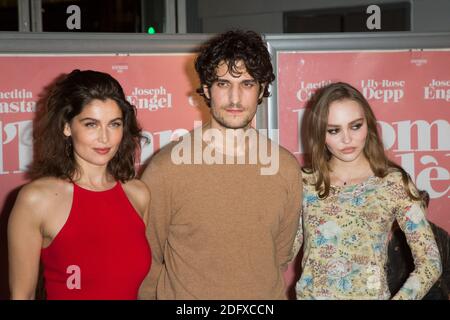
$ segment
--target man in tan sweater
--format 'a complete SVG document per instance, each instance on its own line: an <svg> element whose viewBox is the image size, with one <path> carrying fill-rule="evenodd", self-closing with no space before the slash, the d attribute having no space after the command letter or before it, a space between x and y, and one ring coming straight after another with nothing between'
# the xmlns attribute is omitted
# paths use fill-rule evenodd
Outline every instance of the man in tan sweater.
<svg viewBox="0 0 450 320"><path fill-rule="evenodd" d="M148 299L286 299L283 273L291 258L291 250L298 225L302 199L301 175L297 161L291 153L250 126L261 100L269 95L268 86L275 78L266 45L261 36L253 32L230 31L209 40L203 47L196 61L196 68L202 85L197 91L207 100L211 113L211 121L161 149L152 159L141 178L151 190L150 222L147 233L153 253L153 263L149 274L141 287L140 298Z"/></svg>

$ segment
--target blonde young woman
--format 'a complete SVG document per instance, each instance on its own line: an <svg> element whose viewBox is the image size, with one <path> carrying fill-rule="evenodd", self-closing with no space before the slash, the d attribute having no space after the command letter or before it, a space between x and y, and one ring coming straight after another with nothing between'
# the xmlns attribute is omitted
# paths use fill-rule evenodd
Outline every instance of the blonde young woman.
<svg viewBox="0 0 450 320"><path fill-rule="evenodd" d="M314 97L308 118L309 135L307 142L311 158L307 167L303 168L304 192L302 223L299 228L294 247L295 254L303 246L302 275L296 286L297 299L421 299L441 274L441 261L433 234L425 217L423 202L415 186L405 171L386 157L377 129L375 117L367 101L358 90L346 83L333 83L320 90ZM388 237L395 219L405 234L414 258L415 268L398 292L389 292L385 271Z"/></svg>

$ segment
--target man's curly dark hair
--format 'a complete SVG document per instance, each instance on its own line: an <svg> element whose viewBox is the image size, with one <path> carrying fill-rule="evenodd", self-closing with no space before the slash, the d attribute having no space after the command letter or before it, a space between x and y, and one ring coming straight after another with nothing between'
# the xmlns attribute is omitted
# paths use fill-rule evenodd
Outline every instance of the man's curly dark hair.
<svg viewBox="0 0 450 320"><path fill-rule="evenodd" d="M264 92L262 97L266 97L271 96L268 87L275 78L270 55L267 49L267 46L261 35L253 31L232 30L221 34L209 40L200 48L200 52L195 61L195 67L200 79L200 86L197 90L197 93L204 97L209 107L210 100L204 95L203 86L210 88L217 79L217 68L221 62L225 62L228 66L228 72L232 75L238 77L240 74L238 66L240 61L244 62L247 72L259 83L260 87L264 86ZM262 98L258 100L258 104L262 103Z"/></svg>

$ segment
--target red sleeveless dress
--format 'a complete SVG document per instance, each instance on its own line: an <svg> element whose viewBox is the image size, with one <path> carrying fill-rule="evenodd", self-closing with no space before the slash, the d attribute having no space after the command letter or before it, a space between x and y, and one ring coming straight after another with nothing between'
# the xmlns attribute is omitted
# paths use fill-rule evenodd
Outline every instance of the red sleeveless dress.
<svg viewBox="0 0 450 320"><path fill-rule="evenodd" d="M151 265L151 251L145 233L145 224L133 207L127 197L119 181L112 189L98 192L84 189L74 183L72 208L65 224L49 246L41 250L41 259L44 269L45 286L47 294L47 299L86 299L119 299L128 300L137 299L138 290Z"/></svg>

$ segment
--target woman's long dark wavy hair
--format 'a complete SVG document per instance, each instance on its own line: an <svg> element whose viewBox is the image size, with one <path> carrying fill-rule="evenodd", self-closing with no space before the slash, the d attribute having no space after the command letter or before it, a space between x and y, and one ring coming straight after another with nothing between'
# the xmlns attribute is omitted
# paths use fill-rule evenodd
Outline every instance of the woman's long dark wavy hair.
<svg viewBox="0 0 450 320"><path fill-rule="evenodd" d="M258 100L258 104L262 103L262 98L270 96L269 86L275 78L270 56L266 44L261 35L252 31L232 30L221 34L209 40L200 48L200 52L195 61L195 67L200 79L200 87L196 90L199 95L203 96L209 106L211 101L204 95L203 86L210 88L217 79L217 68L223 62L227 64L229 73L234 76L238 77L240 73L238 66L241 61L245 64L246 70L259 84L264 91L262 97Z"/></svg>
<svg viewBox="0 0 450 320"><path fill-rule="evenodd" d="M118 81L109 74L90 70L83 71L75 70L69 74L59 79L51 89L45 102L42 106L42 110L38 110L34 126L33 138L34 144L34 158L29 171L29 175L33 179L50 176L65 179L72 181L80 169L74 157L71 137L66 137L63 132L66 124L71 122L74 117L81 113L85 106L95 99L104 101L110 99L116 102L122 112L123 122L123 136L117 152L107 165L108 172L117 180L124 182L135 177L136 173L134 168L136 152L140 149L141 131L136 118L136 108L127 101L122 88Z"/></svg>
<svg viewBox="0 0 450 320"><path fill-rule="evenodd" d="M306 162L310 165L304 167L303 171L307 173L314 173L317 178L315 182L315 188L320 198L325 198L329 195L330 189L330 170L328 162L331 158L331 154L326 145L326 134L327 130L329 109L331 104L336 101L349 100L357 102L363 110L367 124L368 132L363 152L369 163L372 171L378 177L384 177L389 173L393 171L397 171L401 173L404 186L407 193L411 199L424 201L409 176L403 168L387 158L384 148L377 129L377 123L376 118L369 104L363 95L355 87L343 82L336 82L328 85L318 90L309 103L310 107L306 121L307 131L306 147L309 152L309 158ZM412 186L414 193L410 190Z"/></svg>

